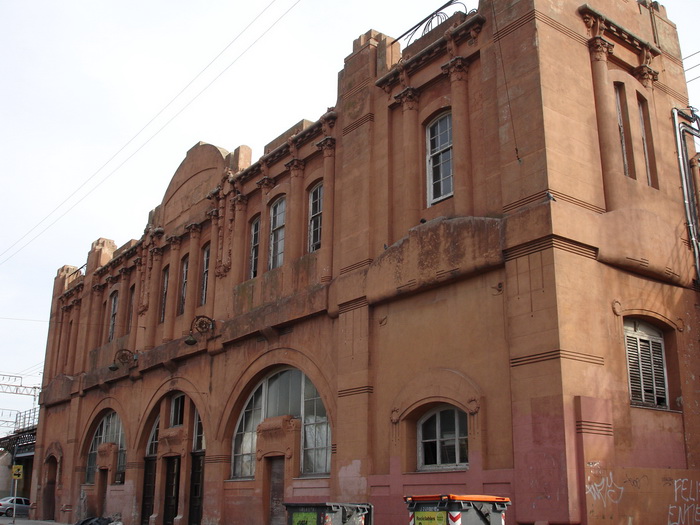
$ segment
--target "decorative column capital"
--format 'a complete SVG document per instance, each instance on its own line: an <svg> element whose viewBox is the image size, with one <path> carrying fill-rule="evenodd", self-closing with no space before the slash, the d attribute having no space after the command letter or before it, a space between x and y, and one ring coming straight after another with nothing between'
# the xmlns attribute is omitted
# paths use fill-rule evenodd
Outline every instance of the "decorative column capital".
<svg viewBox="0 0 700 525"><path fill-rule="evenodd" d="M239 192L237 192L232 198L232 202L234 206L235 211L240 212L245 211L247 206L248 198L247 196Z"/></svg>
<svg viewBox="0 0 700 525"><path fill-rule="evenodd" d="M295 158L285 164L285 168L291 171L292 176L297 176L303 173L305 165L304 161L299 159Z"/></svg>
<svg viewBox="0 0 700 525"><path fill-rule="evenodd" d="M134 270L135 266L131 266L129 267L124 267L120 269L119 270L119 274L125 277L127 276Z"/></svg>
<svg viewBox="0 0 700 525"><path fill-rule="evenodd" d="M334 157L335 151L336 139L332 137L328 136L316 143L316 147L323 152L323 157Z"/></svg>
<svg viewBox="0 0 700 525"><path fill-rule="evenodd" d="M633 73L635 77L643 86L647 88L651 87L652 83L658 80L659 75L657 71L653 70L650 66L646 65L642 65L634 68Z"/></svg>
<svg viewBox="0 0 700 525"><path fill-rule="evenodd" d="M330 135L331 131L334 127L338 116L336 112L334 107L329 107L324 115L320 117L320 121L322 125L323 134L327 136Z"/></svg>
<svg viewBox="0 0 700 525"><path fill-rule="evenodd" d="M180 236L170 236L166 238L166 240L171 246L171 250L172 248L175 252L179 250L181 245L182 239Z"/></svg>
<svg viewBox="0 0 700 525"><path fill-rule="evenodd" d="M274 179L266 175L260 179L256 184L260 188L265 191L267 195L273 187L274 189L275 183Z"/></svg>
<svg viewBox="0 0 700 525"><path fill-rule="evenodd" d="M201 224L197 223L191 223L185 226L185 230L189 232L191 237L196 239L197 237L198 239L202 229Z"/></svg>
<svg viewBox="0 0 700 525"><path fill-rule="evenodd" d="M603 37L597 36L592 38L588 41L588 45L592 61L607 61L609 55L613 54L614 44L606 40Z"/></svg>
<svg viewBox="0 0 700 525"><path fill-rule="evenodd" d="M467 76L469 64L467 60L463 57L457 56L452 59L441 67L443 73L449 76L451 82L467 80Z"/></svg>
<svg viewBox="0 0 700 525"><path fill-rule="evenodd" d="M418 106L419 92L416 88L407 87L397 94L395 98L398 102L402 104L403 111L412 110L417 110Z"/></svg>

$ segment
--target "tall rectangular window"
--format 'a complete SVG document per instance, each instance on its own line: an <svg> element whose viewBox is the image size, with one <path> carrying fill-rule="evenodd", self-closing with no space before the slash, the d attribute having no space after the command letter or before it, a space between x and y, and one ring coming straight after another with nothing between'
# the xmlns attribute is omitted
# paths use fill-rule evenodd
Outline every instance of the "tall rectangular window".
<svg viewBox="0 0 700 525"><path fill-rule="evenodd" d="M453 194L452 144L452 123L451 112L440 116L431 122L427 128L427 146L428 205L431 205Z"/></svg>
<svg viewBox="0 0 700 525"><path fill-rule="evenodd" d="M127 316L127 326L126 333L130 333L132 328L132 319L134 312L135 290L135 285L132 285L129 290L129 294Z"/></svg>
<svg viewBox="0 0 700 525"><path fill-rule="evenodd" d="M669 408L664 344L662 332L649 324L635 319L625 319L624 326L628 365L630 396L632 404L647 406L657 408Z"/></svg>
<svg viewBox="0 0 700 525"><path fill-rule="evenodd" d="M114 291L110 296L110 312L108 332L108 341L112 341L115 336L117 315L118 299L118 292Z"/></svg>
<svg viewBox="0 0 700 525"><path fill-rule="evenodd" d="M187 294L188 271L189 269L189 255L187 255L181 260L180 285L180 291L178 307L178 316L184 313L185 309Z"/></svg>
<svg viewBox="0 0 700 525"><path fill-rule="evenodd" d="M286 201L284 197L280 197L271 207L270 218L270 249L269 268L274 269L282 266L284 254L285 226L285 219Z"/></svg>
<svg viewBox="0 0 700 525"><path fill-rule="evenodd" d="M653 187L657 187L657 178L655 157L651 132L651 124L647 101L638 94L638 106L640 122L642 145L645 164L645 172L648 185Z"/></svg>
<svg viewBox="0 0 700 525"><path fill-rule="evenodd" d="M634 169L633 150L631 139L630 121L624 84L620 83L615 83L614 85L618 126L623 164L623 172L626 177L636 178Z"/></svg>
<svg viewBox="0 0 700 525"><path fill-rule="evenodd" d="M170 425L171 427L182 426L184 423L184 418L185 398L184 394L176 394L171 400L171 412Z"/></svg>
<svg viewBox="0 0 700 525"><path fill-rule="evenodd" d="M202 252L202 265L201 276L200 299L200 305L205 305L207 300L208 284L209 267L210 259L210 244L208 243L203 247Z"/></svg>
<svg viewBox="0 0 700 525"><path fill-rule="evenodd" d="M309 214L308 237L308 252L314 252L321 248L322 217L323 195L323 185L320 183L313 188L309 194Z"/></svg>
<svg viewBox="0 0 700 525"><path fill-rule="evenodd" d="M159 322L164 322L165 318L166 310L167 298L169 279L169 265L162 269L161 283L160 312Z"/></svg>
<svg viewBox="0 0 700 525"><path fill-rule="evenodd" d="M258 217L251 222L250 241L250 265L249 278L256 278L258 271L259 248L260 240L260 218Z"/></svg>

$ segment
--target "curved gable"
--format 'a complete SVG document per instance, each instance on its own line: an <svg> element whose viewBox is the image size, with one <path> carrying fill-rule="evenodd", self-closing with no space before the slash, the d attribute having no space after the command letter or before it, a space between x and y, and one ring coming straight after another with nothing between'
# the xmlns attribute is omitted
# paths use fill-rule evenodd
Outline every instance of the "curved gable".
<svg viewBox="0 0 700 525"><path fill-rule="evenodd" d="M186 156L176 171L166 191L162 202L157 211L156 224L165 227L185 214L190 215L197 204L206 199L207 195L219 184L223 176L226 163L227 151L209 144L199 142L187 152Z"/></svg>

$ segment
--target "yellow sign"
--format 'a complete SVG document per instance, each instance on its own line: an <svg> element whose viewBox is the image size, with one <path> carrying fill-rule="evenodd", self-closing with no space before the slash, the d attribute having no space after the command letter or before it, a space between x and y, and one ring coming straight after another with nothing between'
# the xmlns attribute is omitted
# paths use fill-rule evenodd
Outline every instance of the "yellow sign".
<svg viewBox="0 0 700 525"><path fill-rule="evenodd" d="M21 465L13 465L12 468L12 478L18 480L23 479L23 466Z"/></svg>
<svg viewBox="0 0 700 525"><path fill-rule="evenodd" d="M445 525L447 521L446 518L446 512L442 511L434 512L418 511L420 512L415 512L415 525Z"/></svg>

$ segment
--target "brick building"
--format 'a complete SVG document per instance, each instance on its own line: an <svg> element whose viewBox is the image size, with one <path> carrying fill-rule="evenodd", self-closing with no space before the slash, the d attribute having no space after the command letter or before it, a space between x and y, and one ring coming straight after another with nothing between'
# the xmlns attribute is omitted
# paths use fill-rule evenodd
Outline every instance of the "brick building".
<svg viewBox="0 0 700 525"><path fill-rule="evenodd" d="M507 523L664 523L695 515L700 487L700 370L696 289L698 273L697 167L691 145L698 126L688 105L676 29L657 2L622 0L482 0L475 12L457 13L401 50L395 39L372 30L357 38L339 76L337 102L315 122L301 121L270 143L257 163L245 145L230 152L201 142L188 151L141 237L120 247L105 238L93 242L85 267L63 266L55 279L34 468L35 517L73 523L81 517L121 512L125 524L284 524L284 502L371 502L377 524L403 524L408 518L403 495L482 493L510 497Z"/></svg>

